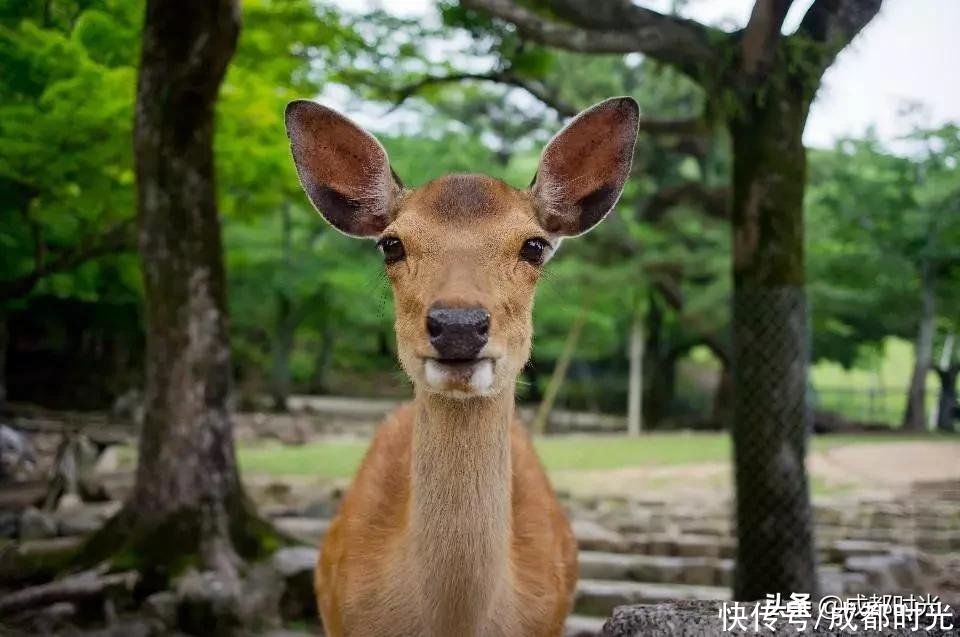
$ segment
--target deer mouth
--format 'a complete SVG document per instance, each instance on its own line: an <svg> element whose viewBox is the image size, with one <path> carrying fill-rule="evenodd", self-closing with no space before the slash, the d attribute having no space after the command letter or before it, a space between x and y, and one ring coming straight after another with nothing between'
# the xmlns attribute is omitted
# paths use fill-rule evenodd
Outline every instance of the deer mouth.
<svg viewBox="0 0 960 637"><path fill-rule="evenodd" d="M469 359L455 358L424 358L425 381L433 391L461 393L471 395L481 395L489 392L493 384L495 363L492 358L473 358Z"/></svg>

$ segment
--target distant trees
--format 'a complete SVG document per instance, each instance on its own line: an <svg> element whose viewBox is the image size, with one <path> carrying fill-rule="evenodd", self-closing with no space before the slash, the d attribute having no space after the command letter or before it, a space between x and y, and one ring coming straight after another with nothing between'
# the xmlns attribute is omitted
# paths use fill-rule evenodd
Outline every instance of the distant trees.
<svg viewBox="0 0 960 637"><path fill-rule="evenodd" d="M896 335L914 341L915 359L907 396L903 427L917 432L927 429L926 390L928 373L933 368L938 337L957 330L960 273L960 130L954 124L934 130L917 129L904 143L907 147L898 156L873 139L842 141L834 151L817 151L807 207L812 229L809 245L814 313L814 337L818 355L852 365L860 346L879 343L885 336Z"/></svg>

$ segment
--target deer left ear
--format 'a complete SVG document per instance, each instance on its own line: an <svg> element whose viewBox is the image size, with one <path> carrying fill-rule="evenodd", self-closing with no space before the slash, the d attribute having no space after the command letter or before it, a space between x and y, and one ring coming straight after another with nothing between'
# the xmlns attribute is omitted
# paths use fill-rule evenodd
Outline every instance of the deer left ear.
<svg viewBox="0 0 960 637"><path fill-rule="evenodd" d="M617 202L629 174L638 130L639 106L632 97L620 97L606 100L580 113L550 141L542 153L537 174L532 185L532 191L539 205L539 222L545 230L556 235L571 236L584 233L604 218Z"/></svg>

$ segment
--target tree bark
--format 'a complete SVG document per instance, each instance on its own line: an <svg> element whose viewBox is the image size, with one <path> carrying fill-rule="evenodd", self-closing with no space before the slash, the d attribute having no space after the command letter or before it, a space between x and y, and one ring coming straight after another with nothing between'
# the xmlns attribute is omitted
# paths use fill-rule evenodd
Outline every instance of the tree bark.
<svg viewBox="0 0 960 637"><path fill-rule="evenodd" d="M730 121L734 152L732 217L733 223L733 436L735 465L738 550L734 597L741 600L762 599L767 593L816 592L815 553L807 477L804 462L810 418L806 392L809 345L803 263L803 197L806 174L806 157L801 138L810 101L802 87L783 77L767 83L764 96L755 95L746 101L740 114Z"/></svg>
<svg viewBox="0 0 960 637"><path fill-rule="evenodd" d="M290 392L290 356L293 346L297 323L294 313L293 304L287 291L281 287L276 294L276 331L273 343L273 361L271 373L271 391L274 410L279 411L287 411L287 398ZM282 231L281 236L281 258L284 271L288 271L290 265L292 233L289 206L283 205L281 212Z"/></svg>
<svg viewBox="0 0 960 637"><path fill-rule="evenodd" d="M538 408L532 428L533 433L542 434L547 432L549 417L560 389L566 377L566 373L573 358L579 338L586 321L585 305L575 318L567 335L562 352L556 364L551 378L545 391L545 395Z"/></svg>
<svg viewBox="0 0 960 637"><path fill-rule="evenodd" d="M941 384L936 424L937 430L944 433L954 433L954 421L957 416L958 402L957 381L960 374L960 363L944 368L936 368L936 372Z"/></svg>
<svg viewBox="0 0 960 637"><path fill-rule="evenodd" d="M924 262L921 267L921 313L915 345L915 361L908 390L907 403L903 421L903 429L921 432L926 430L926 381L927 373L932 364L934 331L936 304L935 295L935 284L932 269L929 263Z"/></svg>
<svg viewBox="0 0 960 637"><path fill-rule="evenodd" d="M5 314L3 310L0 310L0 414L3 414L6 408L6 400L7 396L6 381L7 354L9 339L9 333Z"/></svg>
<svg viewBox="0 0 960 637"><path fill-rule="evenodd" d="M134 490L122 509L84 548L80 561L112 560L114 564L167 577L191 565L233 574L240 557L255 557L265 552L267 527L255 517L239 478L227 402L232 385L221 234L216 201L213 154L214 110L218 92L239 34L239 8L234 0L147 0L137 92L134 141L139 217L139 243L145 287L146 361L145 411Z"/></svg>
<svg viewBox="0 0 960 637"><path fill-rule="evenodd" d="M641 317L636 317L631 328L629 350L628 408L627 427L628 435L638 436L643 428L642 406L643 378L642 370L644 341L643 323Z"/></svg>

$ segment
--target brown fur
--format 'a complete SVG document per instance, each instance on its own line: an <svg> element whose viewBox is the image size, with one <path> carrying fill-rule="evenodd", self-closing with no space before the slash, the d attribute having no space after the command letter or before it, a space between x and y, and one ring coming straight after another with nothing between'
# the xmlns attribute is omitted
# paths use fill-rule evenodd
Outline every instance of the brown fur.
<svg viewBox="0 0 960 637"><path fill-rule="evenodd" d="M629 169L637 121L636 102L622 98L603 102L576 118L545 150L533 188L521 191L488 176L466 174L446 176L413 191L403 191L393 177L381 145L341 115L306 101L288 106L287 124L298 171L310 199L333 225L353 235L399 239L406 256L385 266L394 291L398 358L415 385L415 402L394 412L379 430L324 541L316 573L317 600L327 633L332 636L533 637L560 635L572 602L576 578L576 551L571 528L526 434L514 418L514 384L531 351L533 294L542 267L519 256L528 239L544 239L555 247L560 237L581 233L596 223L613 207ZM426 328L427 312L434 307L485 309L489 314L489 338L466 374L437 372L437 356ZM482 362L486 380L476 382Z"/></svg>

